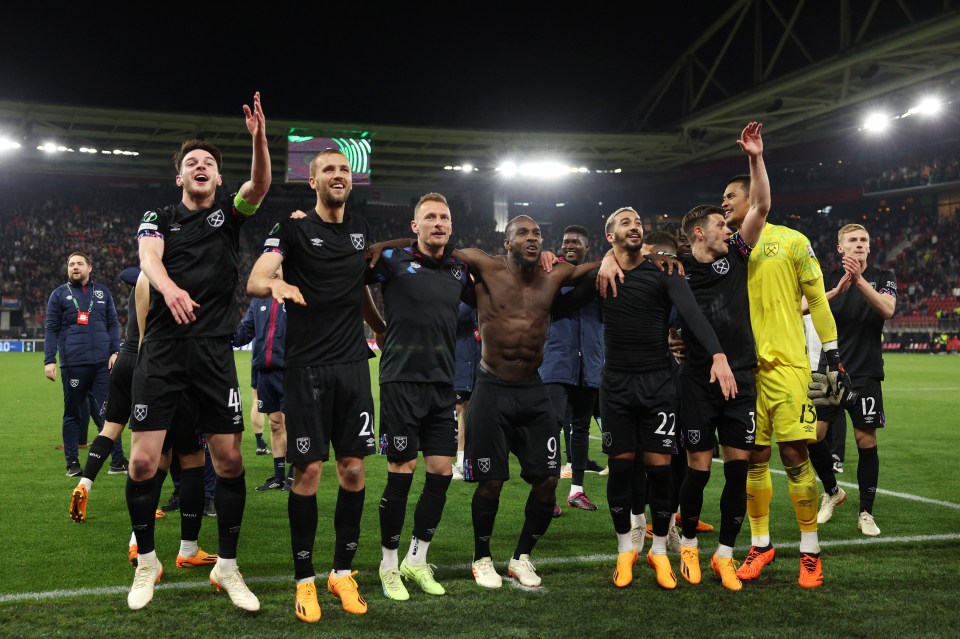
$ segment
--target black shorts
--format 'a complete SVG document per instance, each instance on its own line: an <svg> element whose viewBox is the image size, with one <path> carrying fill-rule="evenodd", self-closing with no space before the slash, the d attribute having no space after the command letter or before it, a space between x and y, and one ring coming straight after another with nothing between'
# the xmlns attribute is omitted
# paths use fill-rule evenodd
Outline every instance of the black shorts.
<svg viewBox="0 0 960 639"><path fill-rule="evenodd" d="M392 382L380 384L380 419L381 431L379 453L387 456L389 462L398 463L416 459L419 450L426 456L438 456L455 457L457 450L457 422L455 418L456 396L451 385L435 383Z"/></svg>
<svg viewBox="0 0 960 639"><path fill-rule="evenodd" d="M267 371L258 371L257 382L258 412L267 414L284 411L284 397L283 393L284 369L272 369Z"/></svg>
<svg viewBox="0 0 960 639"><path fill-rule="evenodd" d="M464 461L464 478L468 481L509 480L509 456L511 452L517 456L521 467L521 477L559 476L560 469L558 444L559 430L544 384L539 377L523 382L509 382L489 373L480 366L477 371L473 394L466 417L466 431Z"/></svg>
<svg viewBox="0 0 960 639"><path fill-rule="evenodd" d="M371 392L369 367L366 359L356 362L323 366L286 369L284 375L284 390L287 443L286 456L288 463L329 460L329 445L333 444L336 457L347 456L365 456L376 452L373 405Z"/></svg>
<svg viewBox="0 0 960 639"><path fill-rule="evenodd" d="M473 393L472 390L456 390L456 403L461 404L465 402L469 402Z"/></svg>
<svg viewBox="0 0 960 639"><path fill-rule="evenodd" d="M856 404L852 407L845 409L850 416L854 428L862 430L876 429L885 427L885 418L882 395L881 382L879 378L853 377L852 382L852 389L858 393ZM837 406L817 407L817 420L831 422L841 408Z"/></svg>
<svg viewBox="0 0 960 639"><path fill-rule="evenodd" d="M604 370L601 377L600 404L603 452L612 455L638 451L665 454L675 454L677 449L676 406L676 384L674 376L670 368L642 373L632 374Z"/></svg>
<svg viewBox="0 0 960 639"><path fill-rule="evenodd" d="M172 448L177 455L186 455L194 453L205 447L206 443L203 434L197 430L199 425L192 404L189 400L182 400L177 406L173 424L167 432L162 449L164 454Z"/></svg>
<svg viewBox="0 0 960 639"><path fill-rule="evenodd" d="M133 379L131 431L167 430L172 426L179 401L184 397L194 407L199 430L205 433L222 434L240 433L244 430L241 398L230 337L204 338L158 340L148 341L141 346Z"/></svg>
<svg viewBox="0 0 960 639"><path fill-rule="evenodd" d="M137 353L121 350L110 373L109 387L107 401L104 410L104 417L105 421L126 425L130 418L132 402L131 396L133 377L137 361Z"/></svg>
<svg viewBox="0 0 960 639"><path fill-rule="evenodd" d="M684 449L695 452L713 450L718 440L720 445L745 450L754 450L756 434L756 385L752 369L733 371L737 385L737 396L729 400L724 399L718 383L709 384L709 372L695 374L690 372L680 376L679 414Z"/></svg>

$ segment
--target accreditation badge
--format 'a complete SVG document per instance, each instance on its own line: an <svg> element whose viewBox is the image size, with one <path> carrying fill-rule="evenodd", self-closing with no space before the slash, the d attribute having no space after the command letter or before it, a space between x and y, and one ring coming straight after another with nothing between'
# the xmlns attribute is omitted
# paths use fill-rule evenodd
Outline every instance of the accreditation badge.
<svg viewBox="0 0 960 639"><path fill-rule="evenodd" d="M78 311L77 320L77 325L89 325L89 312Z"/></svg>

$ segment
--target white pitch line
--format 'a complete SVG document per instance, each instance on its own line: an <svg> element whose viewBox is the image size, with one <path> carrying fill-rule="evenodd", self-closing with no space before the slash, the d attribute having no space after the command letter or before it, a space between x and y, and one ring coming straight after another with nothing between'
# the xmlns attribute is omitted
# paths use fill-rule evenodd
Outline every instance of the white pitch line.
<svg viewBox="0 0 960 639"><path fill-rule="evenodd" d="M123 595L129 591L129 587L127 585L107 587L20 593L0 595L0 603L62 599L77 597L113 595ZM960 541L960 533L948 534L861 538L841 540L820 540L820 546L827 547L857 546L881 544L919 543L934 541ZM538 566L551 566L601 563L615 560L618 555L610 553L562 557L542 557L534 559ZM170 583L162 583L155 587L157 591L200 589L211 587L208 580ZM294 584L291 574L282 576L259 576L244 577L247 584L284 583ZM470 563L444 565L437 567L437 572L469 574ZM781 549L798 548L799 542L777 542L776 547ZM746 551L748 546L737 546L737 551Z"/></svg>
<svg viewBox="0 0 960 639"><path fill-rule="evenodd" d="M905 388L892 387L883 386L883 392L904 392L927 391L957 391L958 387L923 387L915 388L917 387Z"/></svg>
<svg viewBox="0 0 960 639"><path fill-rule="evenodd" d="M900 498L943 507L960 510L960 503L951 502L929 498L911 494L892 491L884 489L876 489L877 495L887 495ZM855 483L838 481L838 485L848 488L859 490L859 485ZM785 475L785 471L778 469L769 469L773 473ZM723 461L714 459L715 464Z"/></svg>

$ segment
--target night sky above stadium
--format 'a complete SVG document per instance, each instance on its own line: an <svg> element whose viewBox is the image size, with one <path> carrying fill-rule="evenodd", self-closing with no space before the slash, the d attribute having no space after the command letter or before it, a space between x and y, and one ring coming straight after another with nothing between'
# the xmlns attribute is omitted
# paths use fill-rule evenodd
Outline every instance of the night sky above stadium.
<svg viewBox="0 0 960 639"><path fill-rule="evenodd" d="M500 11L490 9L467 16L425 14L413 3L406 14L358 13L358 5L315 4L313 11L304 11L305 4L267 3L263 10L235 11L228 22L217 25L221 4L140 5L159 15L142 18L87 3L58 4L55 17L37 4L5 8L0 99L111 108L236 115L255 90L261 90L268 118L463 128L569 131L615 131L675 59L724 9L722 3L686 3L683 15L628 19L625 14L604 13L604 4L583 4L580 11L551 16L513 4Z"/></svg>

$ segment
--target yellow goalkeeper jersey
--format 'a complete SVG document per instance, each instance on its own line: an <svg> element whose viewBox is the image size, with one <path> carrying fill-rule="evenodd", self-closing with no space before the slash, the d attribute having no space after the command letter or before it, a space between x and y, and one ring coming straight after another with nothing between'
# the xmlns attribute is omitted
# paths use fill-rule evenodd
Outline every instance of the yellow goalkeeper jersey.
<svg viewBox="0 0 960 639"><path fill-rule="evenodd" d="M809 368L801 306L801 282L807 282L822 278L822 271L808 239L802 233L786 227L767 223L748 261L748 291L751 321L756 343L760 367L784 365L800 368Z"/></svg>

